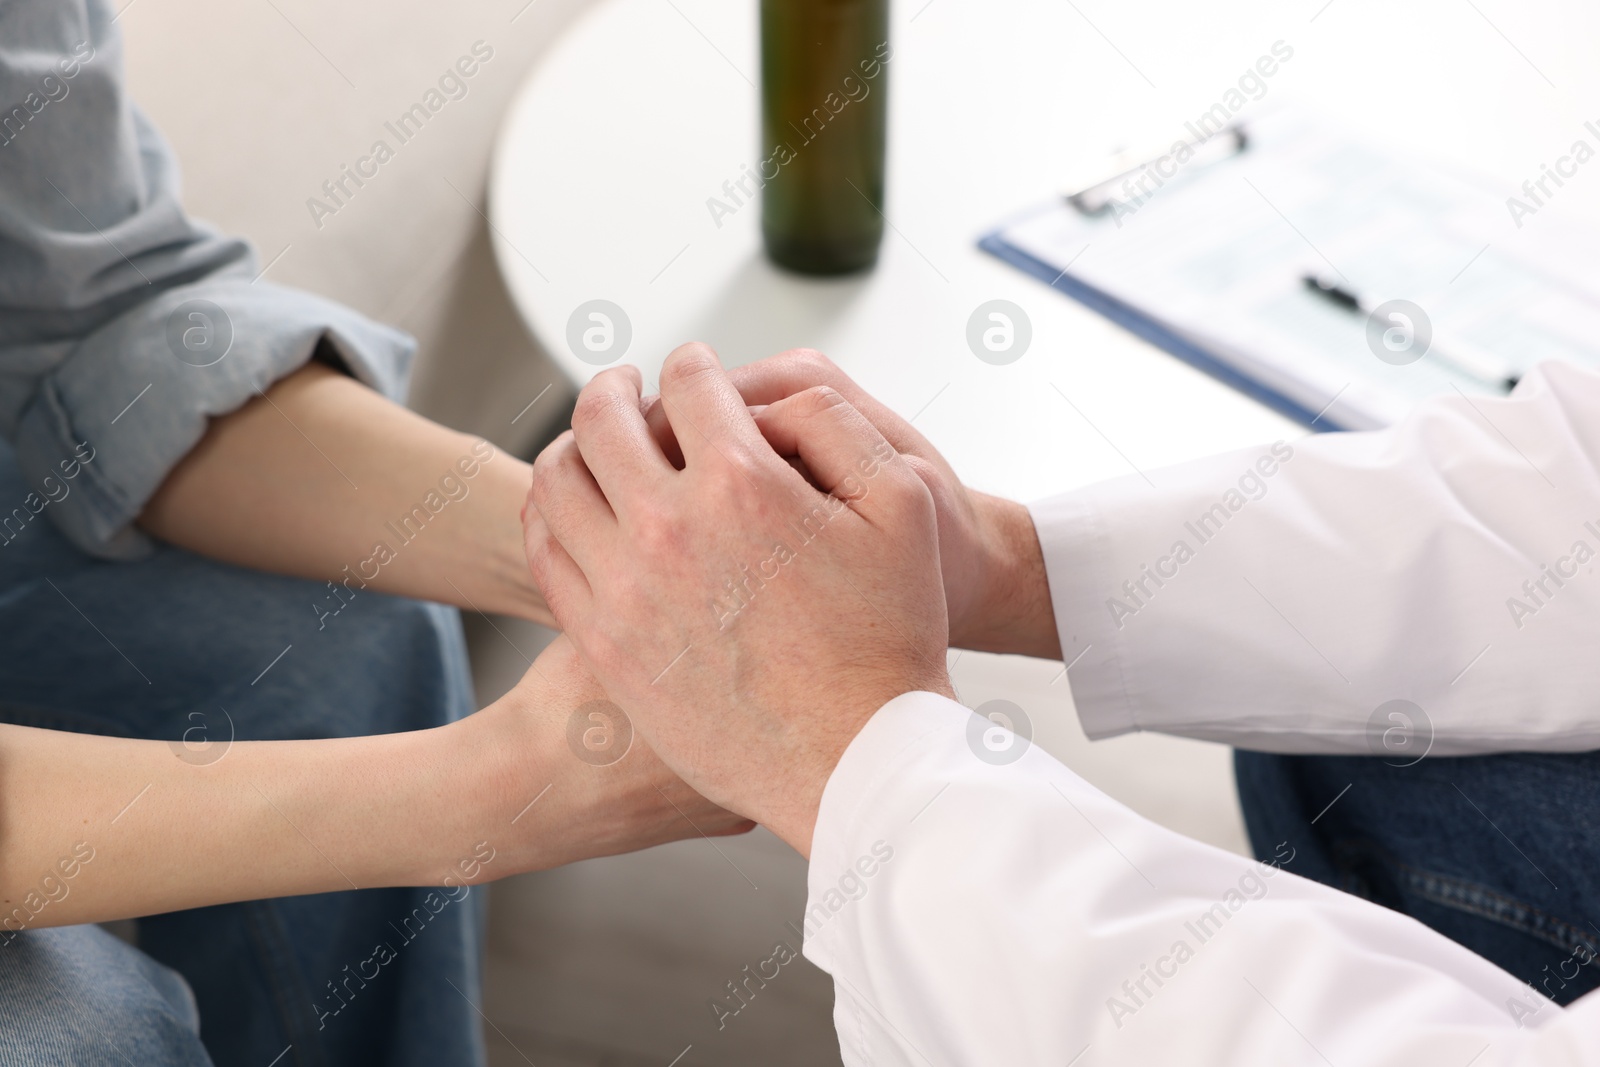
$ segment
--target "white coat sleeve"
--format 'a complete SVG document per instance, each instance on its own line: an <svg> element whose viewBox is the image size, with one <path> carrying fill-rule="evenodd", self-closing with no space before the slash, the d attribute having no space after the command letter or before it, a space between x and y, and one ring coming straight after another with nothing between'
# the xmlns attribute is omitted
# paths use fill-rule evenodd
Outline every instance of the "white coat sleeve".
<svg viewBox="0 0 1600 1067"><path fill-rule="evenodd" d="M1252 862L1159 828L1091 787L1035 746L1008 765L992 765L975 755L968 738L991 725L943 697L913 692L882 707L847 750L824 791L813 841L804 953L835 979L835 1017L845 1064L854 1067L1142 1067L1157 1063L1217 1067L1325 1063L1345 1067L1571 1067L1600 1064L1600 993L1562 1010L1487 961L1407 917L1292 874L1293 853L1284 847L1270 864Z"/></svg>
<svg viewBox="0 0 1600 1067"><path fill-rule="evenodd" d="M1510 750L1576 751L1600 748L1600 574L1600 373L1568 365L1547 363L1508 398L1452 396L1423 403L1406 421L1386 431L1323 435L1246 450L1090 487L1033 505L1070 684L1085 731L1096 739L1143 728L1269 751L1378 754L1404 758Z"/></svg>

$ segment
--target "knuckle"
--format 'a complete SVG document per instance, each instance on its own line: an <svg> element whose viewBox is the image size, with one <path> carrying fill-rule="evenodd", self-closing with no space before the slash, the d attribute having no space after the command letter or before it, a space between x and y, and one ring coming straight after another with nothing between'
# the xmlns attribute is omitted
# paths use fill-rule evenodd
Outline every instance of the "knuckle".
<svg viewBox="0 0 1600 1067"><path fill-rule="evenodd" d="M664 363L661 373L662 382L678 385L688 382L720 366L715 353L708 345L692 343L680 347L672 352Z"/></svg>
<svg viewBox="0 0 1600 1067"><path fill-rule="evenodd" d="M604 391L612 394L625 393L638 390L642 384L642 375L638 368L630 364L624 364L603 369L591 379L590 385L598 387Z"/></svg>
<svg viewBox="0 0 1600 1067"><path fill-rule="evenodd" d="M931 493L938 494L944 489L940 470L933 464L919 456L902 452L901 458L907 468Z"/></svg>
<svg viewBox="0 0 1600 1067"><path fill-rule="evenodd" d="M542 450L535 459L532 468L529 498L536 508L541 510L548 505L553 493L557 490L560 478L561 452L571 441L570 431Z"/></svg>
<svg viewBox="0 0 1600 1067"><path fill-rule="evenodd" d="M741 444L723 449L726 462L718 465L721 492L726 496L740 499L757 494L768 472L767 464L754 450Z"/></svg>
<svg viewBox="0 0 1600 1067"><path fill-rule="evenodd" d="M553 574L552 565L552 551L548 536L530 537L525 549L530 573L554 612L556 605L552 599L551 578Z"/></svg>
<svg viewBox="0 0 1600 1067"><path fill-rule="evenodd" d="M934 511L932 496L923 480L908 464L889 464L883 471L887 498L897 510L906 515L925 513L931 516Z"/></svg>
<svg viewBox="0 0 1600 1067"><path fill-rule="evenodd" d="M810 387L797 395L796 403L801 414L807 417L824 413L846 402L842 394L830 386L819 385Z"/></svg>
<svg viewBox="0 0 1600 1067"><path fill-rule="evenodd" d="M591 386L580 393L573 410L572 423L575 430L591 431L613 423L621 413L623 405L627 403L625 397L606 389L598 389Z"/></svg>
<svg viewBox="0 0 1600 1067"><path fill-rule="evenodd" d="M802 347L790 350L787 355L797 368L803 372L806 379L816 381L832 381L839 373L835 364L823 353L815 349Z"/></svg>

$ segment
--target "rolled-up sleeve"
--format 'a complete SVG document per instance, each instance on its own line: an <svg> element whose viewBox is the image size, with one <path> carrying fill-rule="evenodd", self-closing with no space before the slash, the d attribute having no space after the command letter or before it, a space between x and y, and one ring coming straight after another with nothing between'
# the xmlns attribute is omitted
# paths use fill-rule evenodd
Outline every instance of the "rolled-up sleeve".
<svg viewBox="0 0 1600 1067"><path fill-rule="evenodd" d="M0 520L18 508L45 513L83 550L107 558L136 558L151 548L133 522L166 476L204 435L210 418L232 411L308 361L325 344L353 376L397 400L402 398L414 346L409 337L327 300L262 281L253 249L184 215L173 156L155 128L127 101L118 35L103 1L16 0L0 6L0 431L13 445L21 471L36 491L24 501L0 501Z"/></svg>

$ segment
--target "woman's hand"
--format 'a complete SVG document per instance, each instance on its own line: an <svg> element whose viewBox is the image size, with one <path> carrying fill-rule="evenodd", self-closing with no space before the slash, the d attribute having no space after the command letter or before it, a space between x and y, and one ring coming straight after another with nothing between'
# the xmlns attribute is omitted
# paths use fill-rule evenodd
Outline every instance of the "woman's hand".
<svg viewBox="0 0 1600 1067"><path fill-rule="evenodd" d="M732 835L748 831L754 824L719 807L693 790L664 764L583 665L570 641L563 635L546 648L515 688L501 699L458 726L476 732L473 748L485 759L506 765L484 784L502 794L503 847L487 828L481 837L510 859L499 871L488 865L483 874L491 879L518 870L544 869L586 858L623 853L686 838Z"/></svg>

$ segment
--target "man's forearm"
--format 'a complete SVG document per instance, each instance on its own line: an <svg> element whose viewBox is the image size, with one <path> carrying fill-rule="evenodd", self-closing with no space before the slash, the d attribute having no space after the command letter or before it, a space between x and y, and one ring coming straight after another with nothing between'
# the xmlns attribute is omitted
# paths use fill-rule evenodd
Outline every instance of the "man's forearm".
<svg viewBox="0 0 1600 1067"><path fill-rule="evenodd" d="M284 379L244 407L213 422L208 434L171 474L139 518L142 529L180 547L242 566L333 582L325 608L333 612L356 591L364 588L549 622L551 618L528 571L521 545L520 509L527 490L529 466L480 441L432 423L329 368L313 364Z"/></svg>
<svg viewBox="0 0 1600 1067"><path fill-rule="evenodd" d="M852 742L831 775L817 818L809 873L804 954L835 977L841 1041L845 1064L1071 1064L1122 1067L1174 1061L1194 1065L1317 1063L1370 1067L1468 1064L1493 1045L1496 1065L1597 1063L1556 1050L1592 1048L1596 1003L1563 1014L1521 981L1408 917L1295 874L1295 849L1283 841L1269 860L1255 863L1156 826L1093 788L1035 744L1002 769L972 757L972 712L931 694L907 694L880 709Z"/></svg>
<svg viewBox="0 0 1600 1067"><path fill-rule="evenodd" d="M951 617L951 646L989 652L1021 654L1050 659L1060 658L1061 650L1041 546L1027 507L1015 502L970 491L982 533L983 557L977 602L965 618Z"/></svg>

